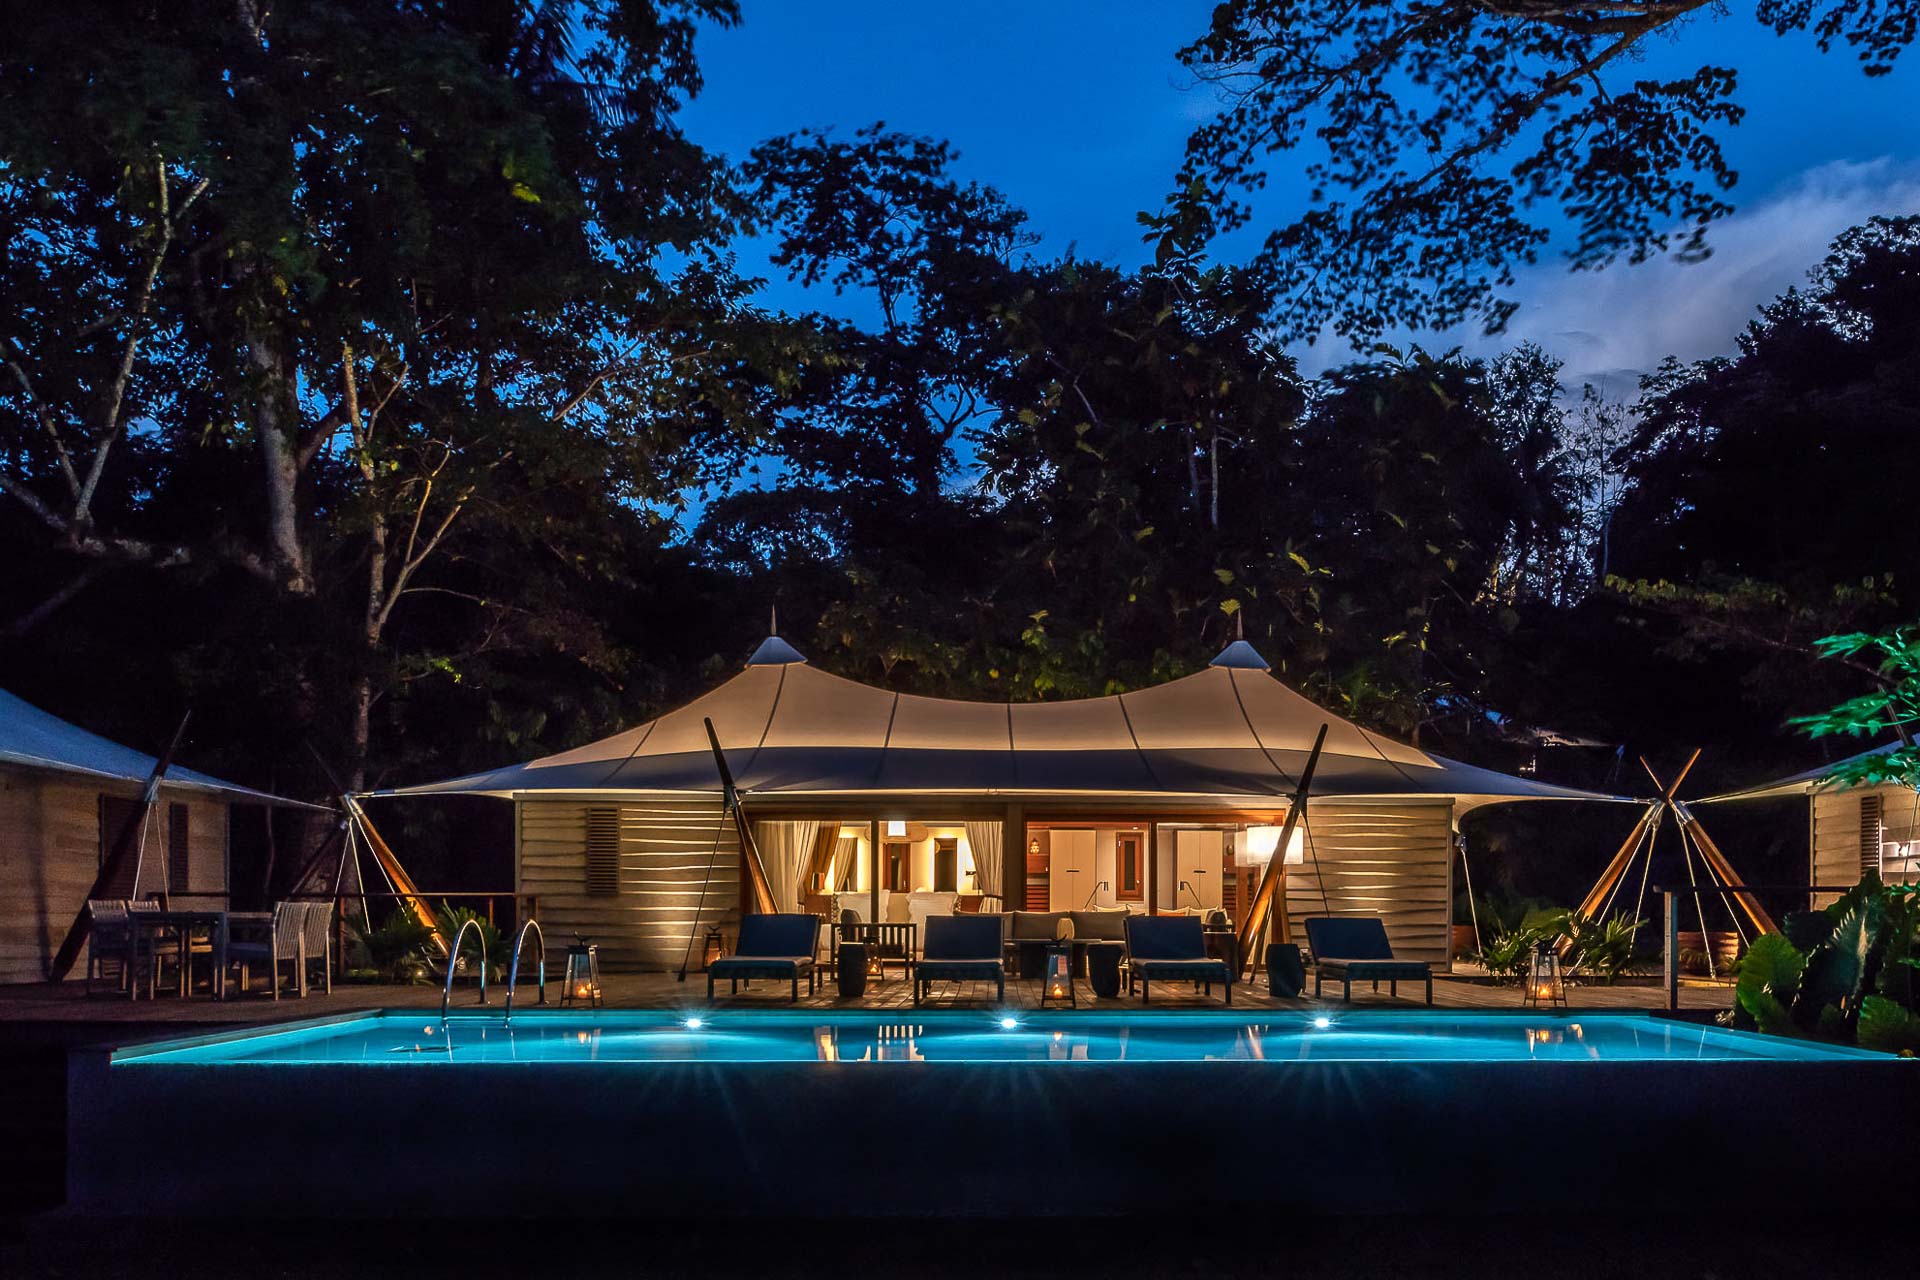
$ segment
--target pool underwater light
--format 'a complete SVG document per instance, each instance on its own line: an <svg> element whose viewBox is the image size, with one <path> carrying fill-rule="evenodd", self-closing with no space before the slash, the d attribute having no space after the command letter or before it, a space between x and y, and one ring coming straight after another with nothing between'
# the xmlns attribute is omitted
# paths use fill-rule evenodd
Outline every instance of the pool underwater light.
<svg viewBox="0 0 1920 1280"><path fill-rule="evenodd" d="M1011 1030L1016 1029L1019 1025L1018 1020L1011 1016L1001 1017L999 1021L1000 1027L1005 1030Z"/></svg>
<svg viewBox="0 0 1920 1280"><path fill-rule="evenodd" d="M1332 1024L1330 1017L1322 1015L1314 1018L1312 1024L1316 1029L1326 1030L1330 1028Z"/></svg>
<svg viewBox="0 0 1920 1280"><path fill-rule="evenodd" d="M702 1028L704 1024L702 1017L694 1016L686 1019L683 1025L687 1030L698 1030Z"/></svg>

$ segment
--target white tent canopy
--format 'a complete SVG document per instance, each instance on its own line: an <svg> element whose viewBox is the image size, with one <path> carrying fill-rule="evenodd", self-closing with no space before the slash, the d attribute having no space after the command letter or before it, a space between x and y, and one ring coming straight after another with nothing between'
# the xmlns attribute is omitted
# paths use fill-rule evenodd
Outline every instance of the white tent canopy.
<svg viewBox="0 0 1920 1280"><path fill-rule="evenodd" d="M1523 799L1610 800L1625 799L1530 781L1453 761L1380 736L1322 709L1276 680L1250 645L1236 641L1205 671L1134 693L1055 703L984 703L903 695L825 673L774 636L740 674L681 708L602 741L519 765L379 794L391 795L652 792L714 792L720 784L703 722L710 718L740 790L764 795L833 796L880 793L997 796L1149 796L1238 801L1291 794L1321 724L1329 731L1312 787L1315 797L1455 798L1462 806Z"/></svg>
<svg viewBox="0 0 1920 1280"><path fill-rule="evenodd" d="M1851 756L1842 761L1824 765L1797 774L1694 802L1701 804L1795 796L1807 796L1821 791L1845 789L1842 785L1828 782L1829 775L1841 764L1891 752L1902 745L1896 741Z"/></svg>
<svg viewBox="0 0 1920 1280"><path fill-rule="evenodd" d="M0 764L81 775L144 786L157 763L156 758L89 732L40 709L0 689ZM170 787L218 794L239 802L310 807L172 764L162 780Z"/></svg>

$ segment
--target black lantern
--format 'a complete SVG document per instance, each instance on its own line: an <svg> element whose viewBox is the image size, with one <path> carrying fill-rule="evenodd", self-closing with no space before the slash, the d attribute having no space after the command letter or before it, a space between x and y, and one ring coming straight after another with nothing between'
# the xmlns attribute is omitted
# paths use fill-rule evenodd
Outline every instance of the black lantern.
<svg viewBox="0 0 1920 1280"><path fill-rule="evenodd" d="M597 946L581 940L569 946L566 955L560 1005L564 1008L581 1002L596 1009L602 1005L602 988L597 956Z"/></svg>
<svg viewBox="0 0 1920 1280"><path fill-rule="evenodd" d="M711 966L714 961L724 957L728 954L724 933L719 926L713 926L706 929L703 945L703 971Z"/></svg>
<svg viewBox="0 0 1920 1280"><path fill-rule="evenodd" d="M1542 942L1537 947L1531 960L1524 990L1523 1005L1529 1008L1552 1007L1565 1007L1567 1003L1564 977L1557 954L1550 943Z"/></svg>

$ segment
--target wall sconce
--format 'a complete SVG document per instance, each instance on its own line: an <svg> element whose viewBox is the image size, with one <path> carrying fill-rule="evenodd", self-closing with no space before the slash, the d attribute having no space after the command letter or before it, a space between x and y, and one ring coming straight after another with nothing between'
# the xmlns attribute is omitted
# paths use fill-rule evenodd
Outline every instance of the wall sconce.
<svg viewBox="0 0 1920 1280"><path fill-rule="evenodd" d="M885 833L888 838L904 838L907 833L907 823L903 820L887 820L885 827Z"/></svg>

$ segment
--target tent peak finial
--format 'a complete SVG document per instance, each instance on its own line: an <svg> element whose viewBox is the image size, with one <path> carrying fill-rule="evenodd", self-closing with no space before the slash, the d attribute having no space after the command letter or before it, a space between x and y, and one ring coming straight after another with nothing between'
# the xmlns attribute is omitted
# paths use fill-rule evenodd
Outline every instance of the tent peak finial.
<svg viewBox="0 0 1920 1280"><path fill-rule="evenodd" d="M1210 662L1209 666L1236 669L1245 669L1265 671L1271 670L1271 666L1245 639L1235 639Z"/></svg>
<svg viewBox="0 0 1920 1280"><path fill-rule="evenodd" d="M757 648L747 662L747 666L805 664L808 659L776 634L770 634Z"/></svg>

